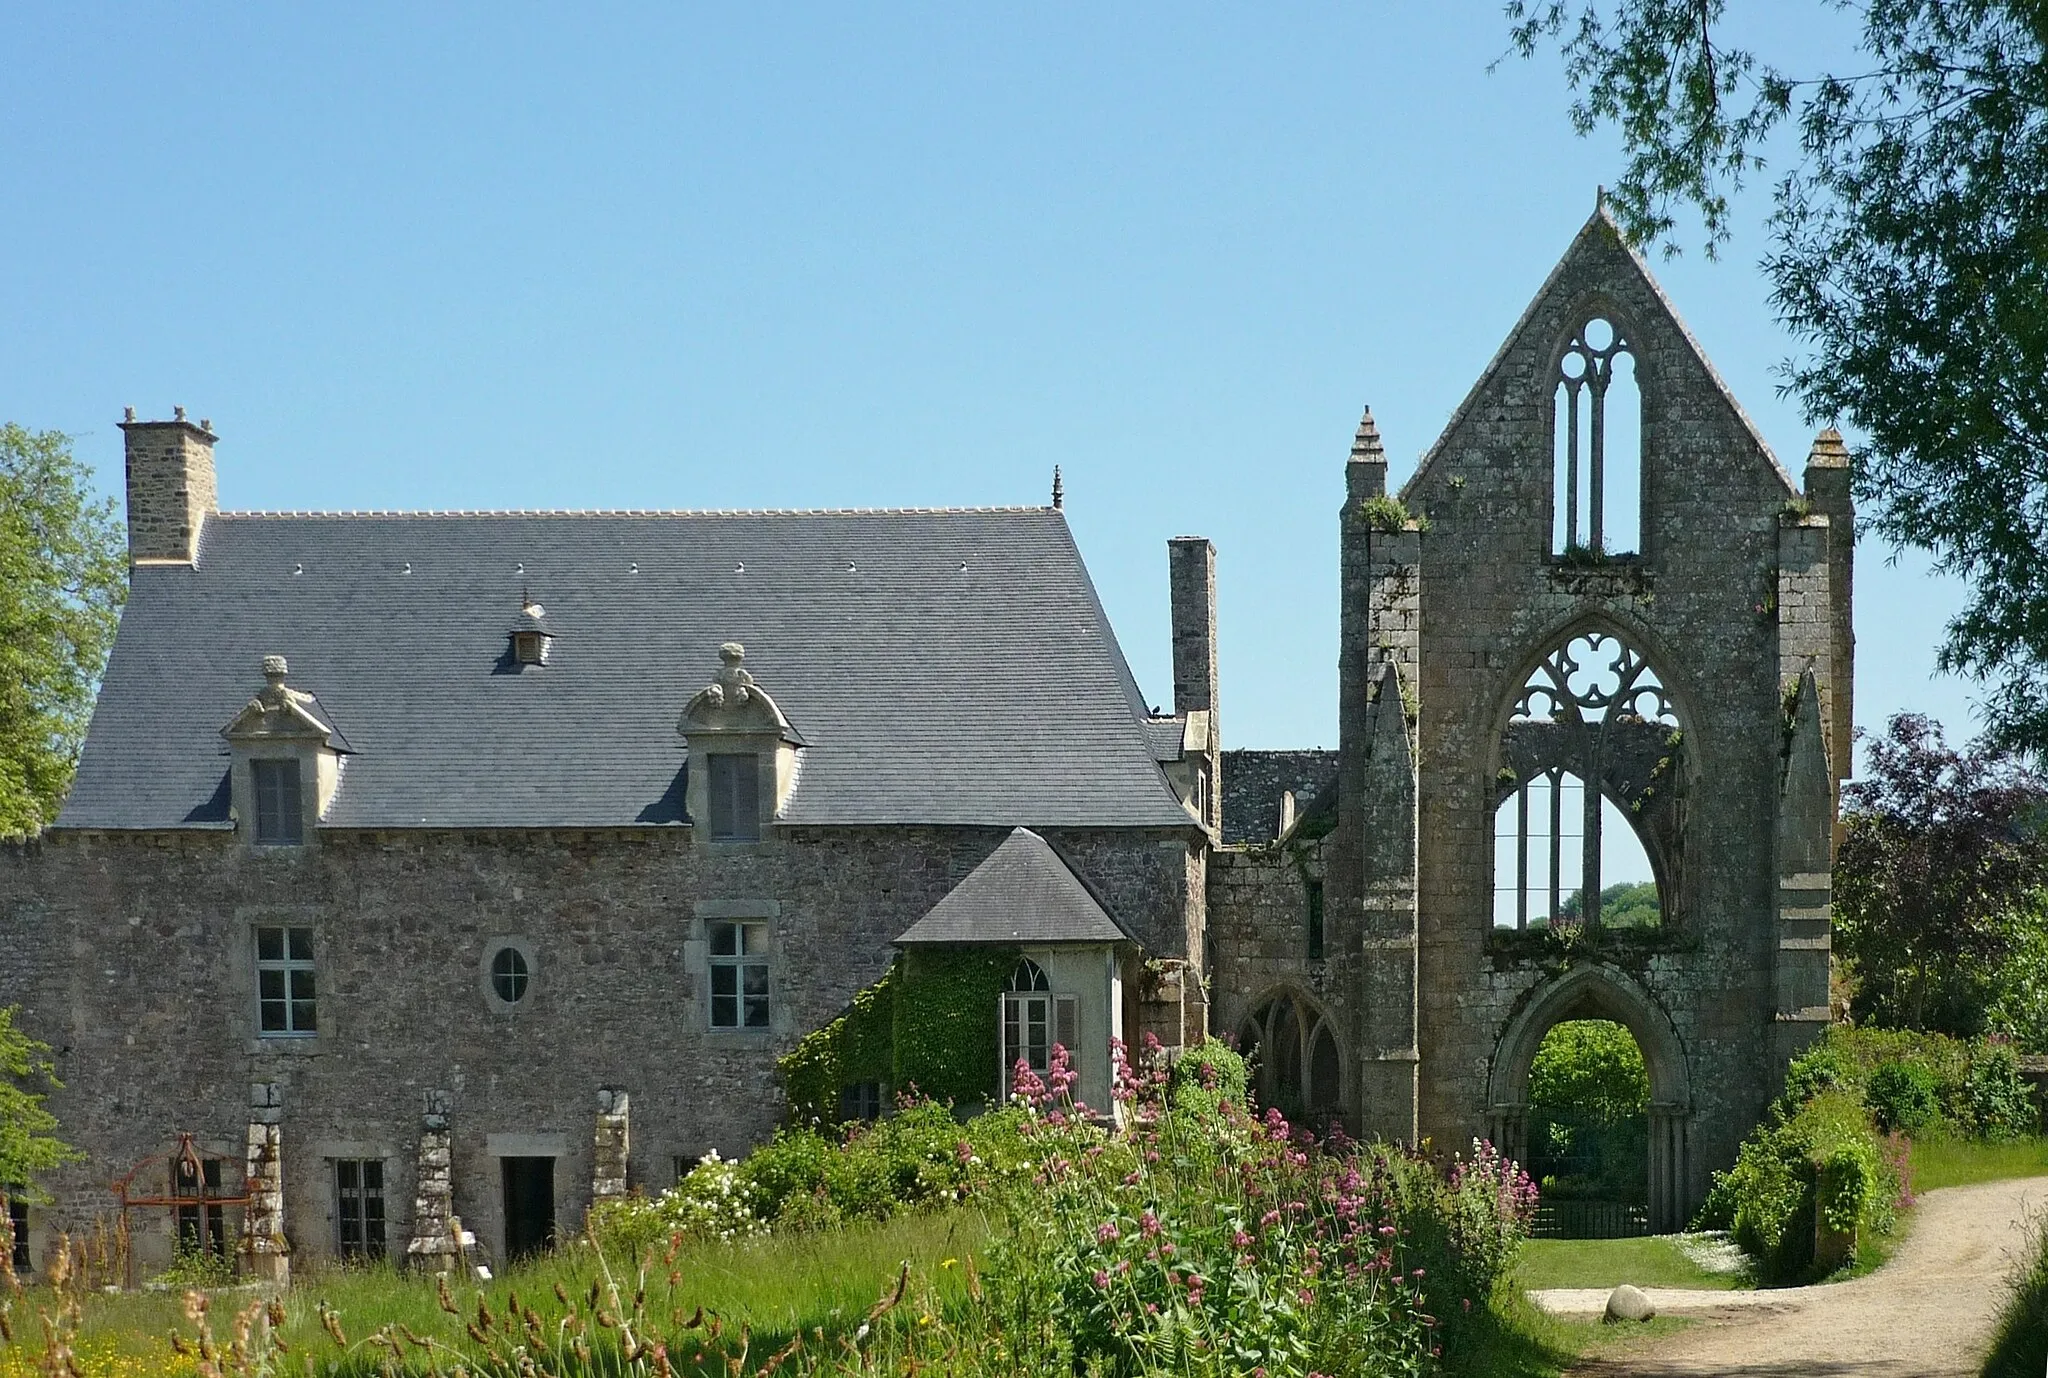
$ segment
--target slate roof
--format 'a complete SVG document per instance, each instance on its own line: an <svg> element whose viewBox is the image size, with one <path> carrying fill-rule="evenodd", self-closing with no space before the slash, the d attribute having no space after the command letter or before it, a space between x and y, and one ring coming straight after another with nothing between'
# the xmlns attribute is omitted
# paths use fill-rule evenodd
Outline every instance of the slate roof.
<svg viewBox="0 0 2048 1378"><path fill-rule="evenodd" d="M921 918L895 940L898 946L973 944L1131 943L1137 941L1111 916L1090 889L1040 835L1020 826L987 858Z"/></svg>
<svg viewBox="0 0 2048 1378"><path fill-rule="evenodd" d="M1147 712L1062 514L1053 508L789 513L443 514L224 514L207 518L197 566L139 565L60 828L226 827L225 726L261 685L260 656L286 654L292 687L313 693L352 747L326 827L608 826L683 822L681 708L715 676L721 642L743 642L747 667L808 741L784 821L795 824L913 823L1187 828L1190 821L1161 774L1143 723ZM519 667L508 654L512 620L526 600L542 605L552 639L545 667Z"/></svg>

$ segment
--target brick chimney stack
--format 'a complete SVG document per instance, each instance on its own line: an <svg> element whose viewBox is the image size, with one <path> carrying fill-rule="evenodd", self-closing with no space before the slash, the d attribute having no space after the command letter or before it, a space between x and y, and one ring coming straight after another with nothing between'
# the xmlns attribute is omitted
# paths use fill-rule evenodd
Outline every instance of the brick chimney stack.
<svg viewBox="0 0 2048 1378"><path fill-rule="evenodd" d="M133 408L128 408L121 428L125 434L128 537L131 564L159 562L195 563L205 516L218 510L213 450L216 439L208 421L188 422L184 407L176 407L172 421L136 421Z"/></svg>

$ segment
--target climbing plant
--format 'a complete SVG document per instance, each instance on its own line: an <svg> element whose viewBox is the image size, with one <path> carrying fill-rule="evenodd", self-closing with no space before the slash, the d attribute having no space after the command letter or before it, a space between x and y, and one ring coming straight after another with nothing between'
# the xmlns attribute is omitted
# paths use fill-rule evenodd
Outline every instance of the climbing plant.
<svg viewBox="0 0 2048 1378"><path fill-rule="evenodd" d="M901 1091L914 1086L922 1095L963 1108L990 1098L998 1083L997 1002L1019 958L1015 949L965 948L918 948L903 957L899 993L893 1007L893 1085Z"/></svg>
<svg viewBox="0 0 2048 1378"><path fill-rule="evenodd" d="M900 956L881 980L859 992L839 1016L807 1036L779 1062L792 1124L832 1123L839 1118L841 1089L851 1084L873 1081L888 1090L907 1091L914 1087L923 1096L965 1109L987 1100L997 1084L996 1003L1019 957L1015 949L923 949Z"/></svg>

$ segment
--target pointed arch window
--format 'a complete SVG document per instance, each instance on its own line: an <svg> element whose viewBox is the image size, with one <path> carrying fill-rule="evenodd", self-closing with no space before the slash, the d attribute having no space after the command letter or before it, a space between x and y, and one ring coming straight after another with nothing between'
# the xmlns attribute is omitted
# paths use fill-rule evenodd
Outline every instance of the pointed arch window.
<svg viewBox="0 0 2048 1378"><path fill-rule="evenodd" d="M1653 668L1633 646L1607 631L1586 631L1569 638L1546 655L1525 682L1503 736L1494 801L1495 874L1494 927L1524 929L1568 922L1640 927L1661 922L1676 875L1683 816L1680 757L1684 737L1678 714Z"/></svg>
<svg viewBox="0 0 2048 1378"><path fill-rule="evenodd" d="M1558 362L1555 384L1555 463L1552 554L1566 555L1578 552L1617 554L1632 552L1640 547L1641 461L1641 399L1633 347L1621 329L1607 317L1593 315L1573 335Z"/></svg>
<svg viewBox="0 0 2048 1378"><path fill-rule="evenodd" d="M1260 1105L1278 1108L1291 1119L1326 1121L1341 1113L1342 1092L1341 1062L1335 1030L1321 1010L1291 993L1282 993L1263 1002L1240 1028L1240 1049L1252 1065L1253 1091Z"/></svg>

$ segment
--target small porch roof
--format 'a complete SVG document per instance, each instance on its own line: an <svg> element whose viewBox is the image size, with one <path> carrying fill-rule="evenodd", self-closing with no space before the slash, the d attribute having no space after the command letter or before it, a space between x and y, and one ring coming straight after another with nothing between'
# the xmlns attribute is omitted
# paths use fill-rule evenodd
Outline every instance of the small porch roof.
<svg viewBox="0 0 2048 1378"><path fill-rule="evenodd" d="M1000 846L921 918L895 940L897 946L984 944L1014 946L1078 943L1136 944L1136 940L1107 910L1094 893L1041 835L1017 826Z"/></svg>

